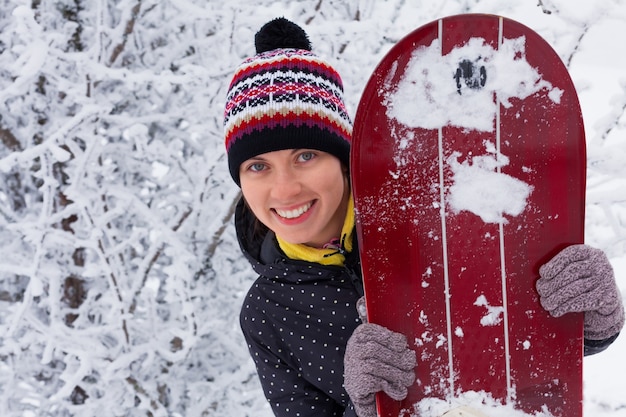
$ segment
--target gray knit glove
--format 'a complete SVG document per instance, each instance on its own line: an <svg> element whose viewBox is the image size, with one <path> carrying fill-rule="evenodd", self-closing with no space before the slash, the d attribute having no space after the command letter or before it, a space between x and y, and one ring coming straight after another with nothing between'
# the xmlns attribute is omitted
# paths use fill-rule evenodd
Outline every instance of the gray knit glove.
<svg viewBox="0 0 626 417"><path fill-rule="evenodd" d="M547 263L540 268L539 272L541 277L536 284L542 306L554 316L558 317L570 312L584 312L584 338L592 340L603 340L615 335L621 330L624 324L624 309L621 295L617 287L612 268L606 255L601 251L586 245L573 245L563 250Z"/></svg>
<svg viewBox="0 0 626 417"><path fill-rule="evenodd" d="M370 323L365 323L358 326L353 333L347 344L344 359L344 385L359 417L377 417L375 394L382 390L394 400L403 400L408 394L407 388L415 382L416 353L408 348L406 337L379 325Z"/></svg>

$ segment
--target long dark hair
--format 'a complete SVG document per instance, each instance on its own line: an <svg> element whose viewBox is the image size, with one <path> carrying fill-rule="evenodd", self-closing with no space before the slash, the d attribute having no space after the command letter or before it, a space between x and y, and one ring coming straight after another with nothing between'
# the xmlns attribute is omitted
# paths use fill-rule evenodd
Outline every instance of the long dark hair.
<svg viewBox="0 0 626 417"><path fill-rule="evenodd" d="M242 208L242 214L244 218L248 219L249 230L247 234L250 240L254 242L264 239L264 238L269 230L270 229L266 226L258 219L249 206L243 194L241 198L243 203Z"/></svg>

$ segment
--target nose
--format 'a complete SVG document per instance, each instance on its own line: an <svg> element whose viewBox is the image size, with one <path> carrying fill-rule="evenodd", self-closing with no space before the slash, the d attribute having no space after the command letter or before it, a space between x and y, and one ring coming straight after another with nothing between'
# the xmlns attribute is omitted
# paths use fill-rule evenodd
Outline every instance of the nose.
<svg viewBox="0 0 626 417"><path fill-rule="evenodd" d="M280 170L280 172L276 172L271 190L272 197L279 201L288 201L292 198L297 196L302 191L302 184L297 174L292 170Z"/></svg>

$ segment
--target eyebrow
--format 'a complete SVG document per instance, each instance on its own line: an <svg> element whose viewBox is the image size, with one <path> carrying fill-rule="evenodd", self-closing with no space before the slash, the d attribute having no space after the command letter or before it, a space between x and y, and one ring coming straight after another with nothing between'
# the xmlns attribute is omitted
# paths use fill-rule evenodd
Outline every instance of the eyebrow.
<svg viewBox="0 0 626 417"><path fill-rule="evenodd" d="M306 149L307 150L314 151L313 149L303 148L292 148L290 154L293 155L297 153ZM260 155L259 155L249 158L248 160L267 161L267 159Z"/></svg>
<svg viewBox="0 0 626 417"><path fill-rule="evenodd" d="M260 156L254 156L250 158L246 161L266 161L266 159Z"/></svg>

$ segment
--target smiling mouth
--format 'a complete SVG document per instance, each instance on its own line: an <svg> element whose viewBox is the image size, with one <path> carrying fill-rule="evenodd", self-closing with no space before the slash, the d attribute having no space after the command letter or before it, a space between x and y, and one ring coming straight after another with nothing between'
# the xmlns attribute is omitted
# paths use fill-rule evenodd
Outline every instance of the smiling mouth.
<svg viewBox="0 0 626 417"><path fill-rule="evenodd" d="M287 219L293 219L299 217L305 213L311 208L312 204L312 202L310 202L298 208L292 210L288 210L274 209L277 214L281 217Z"/></svg>

